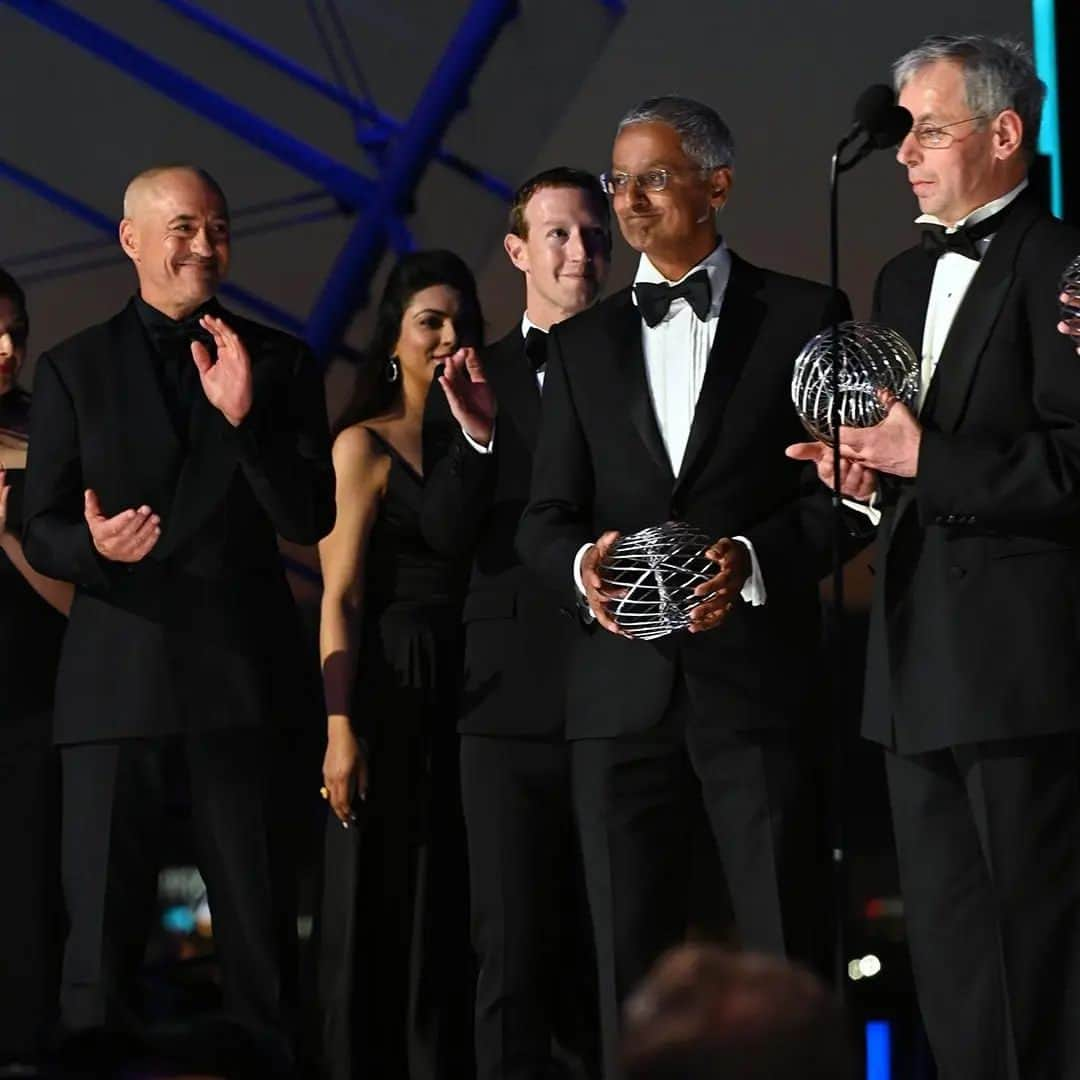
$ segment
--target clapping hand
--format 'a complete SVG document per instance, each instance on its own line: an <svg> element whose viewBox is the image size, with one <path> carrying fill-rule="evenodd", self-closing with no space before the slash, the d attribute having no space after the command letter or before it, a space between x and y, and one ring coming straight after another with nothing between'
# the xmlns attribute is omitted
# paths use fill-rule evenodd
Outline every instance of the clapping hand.
<svg viewBox="0 0 1080 1080"><path fill-rule="evenodd" d="M462 347L446 359L443 372L439 380L452 414L464 431L480 446L489 446L492 437L496 412L496 400L492 389L486 378L477 350L471 347Z"/></svg>
<svg viewBox="0 0 1080 1080"><path fill-rule="evenodd" d="M91 489L86 489L84 496L84 516L95 548L102 557L110 561L125 563L137 563L147 556L161 536L160 519L148 506L125 510L111 517L104 516L97 494Z"/></svg>
<svg viewBox="0 0 1080 1080"><path fill-rule="evenodd" d="M202 342L192 340L191 351L207 399L226 419L235 428L244 420L251 408L253 395L252 367L249 353L238 335L222 319L206 314L199 321L201 326L213 336L216 349L216 362L211 359L208 349Z"/></svg>

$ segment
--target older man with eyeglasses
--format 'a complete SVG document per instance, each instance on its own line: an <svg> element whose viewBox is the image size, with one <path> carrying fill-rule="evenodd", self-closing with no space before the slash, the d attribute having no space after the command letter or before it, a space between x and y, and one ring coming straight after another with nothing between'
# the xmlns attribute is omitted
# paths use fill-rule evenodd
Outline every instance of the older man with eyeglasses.
<svg viewBox="0 0 1080 1080"><path fill-rule="evenodd" d="M812 720L811 692L817 667L801 644L817 635L817 579L828 564L829 519L799 503L799 467L783 458L785 442L801 430L789 394L792 361L806 340L847 310L847 301L821 286L757 268L731 252L717 231L716 215L726 204L733 182L733 146L729 129L710 107L688 99L669 97L646 101L624 116L615 138L611 169L603 179L625 240L641 255L633 287L552 328L532 495L517 538L525 563L564 597L566 607L587 606L593 622L572 646L567 712L574 790L596 938L604 1048L609 1077L616 1074L617 1007L662 951L685 935L692 823L703 801L733 898L738 934L748 946L775 953L801 951L806 943L795 917L812 911L814 899L792 855L813 851L799 807L805 773L796 748L798 730ZM632 640L612 617L597 568L616 536L675 518L709 535L715 574L701 589L712 595L695 610L691 630L653 641Z"/></svg>
<svg viewBox="0 0 1080 1080"><path fill-rule="evenodd" d="M1080 768L1080 364L1058 327L1058 280L1080 245L1080 232L1050 217L1028 185L1044 92L1025 47L981 36L936 36L900 58L893 67L898 91L915 124L897 151L921 210L922 242L885 265L875 290L875 318L903 333L922 356L923 388L916 414L897 402L875 428L845 431L840 444L845 460L877 489L882 507L863 722L864 735L883 745L919 1003L942 1080L1080 1077ZM791 451L818 460L823 479L831 480L830 456L813 443Z"/></svg>

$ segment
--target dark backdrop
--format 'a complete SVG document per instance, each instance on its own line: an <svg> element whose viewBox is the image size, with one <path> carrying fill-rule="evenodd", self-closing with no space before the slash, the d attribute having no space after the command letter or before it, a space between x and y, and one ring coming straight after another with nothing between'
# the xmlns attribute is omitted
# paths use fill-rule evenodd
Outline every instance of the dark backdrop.
<svg viewBox="0 0 1080 1080"><path fill-rule="evenodd" d="M979 30L1030 38L1029 0L913 0L895 5L852 0L629 0L626 15L615 19L598 0L524 0L519 17L501 35L447 137L447 146L511 183L540 168L566 162L599 170L607 165L612 130L623 109L646 95L675 91L713 102L734 129L738 147L736 188L723 225L732 244L747 257L795 273L821 278L826 272L826 174L830 145L847 126L853 100L866 84L886 79L889 59L931 31ZM121 191L130 175L153 162L199 161L221 178L235 208L312 189L312 181L0 5L1 156L117 218ZM205 33L154 0L75 0L69 5L341 160L362 167L364 160L344 111ZM378 106L404 119L468 5L465 0L338 0L359 65ZM505 211L499 201L441 166L433 166L421 186L410 223L419 245L454 247L478 270L492 335L503 332L516 319L521 285L500 251ZM899 168L884 152L845 180L842 279L860 313L866 312L875 267L912 237L913 203ZM233 279L299 316L307 313L351 224L346 218L238 240ZM74 275L32 281L33 345L37 351L117 308L132 287L132 274L123 262ZM330 78L333 73L305 4L238 0L201 0L203 6ZM22 254L98 235L24 190L0 179L0 263ZM612 285L626 281L634 262L620 241ZM331 399L338 398L349 373L335 369L330 380ZM361 313L350 332L353 343L362 342L368 321ZM56 262L25 265L19 273L47 270Z"/></svg>

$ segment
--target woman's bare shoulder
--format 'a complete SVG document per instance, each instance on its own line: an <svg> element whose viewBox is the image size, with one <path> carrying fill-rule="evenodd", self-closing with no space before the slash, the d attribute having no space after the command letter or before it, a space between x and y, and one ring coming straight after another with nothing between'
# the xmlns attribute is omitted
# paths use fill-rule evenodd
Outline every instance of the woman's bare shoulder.
<svg viewBox="0 0 1080 1080"><path fill-rule="evenodd" d="M386 468L389 464L389 458L384 445L375 432L365 423L356 423L342 430L335 438L332 449L332 457L335 470L340 474L352 474L376 471L380 465Z"/></svg>

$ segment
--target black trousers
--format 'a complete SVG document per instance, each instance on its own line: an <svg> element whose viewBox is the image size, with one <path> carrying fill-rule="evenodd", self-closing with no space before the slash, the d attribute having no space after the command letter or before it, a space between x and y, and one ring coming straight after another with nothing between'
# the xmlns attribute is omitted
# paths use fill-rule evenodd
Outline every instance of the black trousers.
<svg viewBox="0 0 1080 1080"><path fill-rule="evenodd" d="M919 1001L941 1080L1070 1080L1080 1073L1080 737L1065 735L974 744L913 756L885 753L908 931Z"/></svg>
<svg viewBox="0 0 1080 1080"><path fill-rule="evenodd" d="M695 816L704 804L732 900L738 937L745 948L779 954L803 952L805 933L795 925L798 878L802 771L789 734L782 731L743 732L720 729L695 715L683 687L679 689L660 725L643 732L609 738L577 740L572 745L573 788L596 944L604 1073L610 1079L618 1076L619 1012L626 997L665 949L683 939L687 926Z"/></svg>
<svg viewBox="0 0 1080 1080"><path fill-rule="evenodd" d="M367 800L355 805L357 821L347 830L327 811L318 952L324 1075L332 1080L457 1080L473 1075L471 1028L475 981L468 938L468 885L460 793L458 736L451 728L433 735L420 734L403 712L386 709L372 742L371 783Z"/></svg>
<svg viewBox="0 0 1080 1080"><path fill-rule="evenodd" d="M61 948L63 937L59 865L59 827L60 793L57 754L51 747L30 746L0 752L0 865L5 869L0 892L0 926L7 928L0 965L0 1064L11 1061L33 1062L41 1056L55 1025Z"/></svg>
<svg viewBox="0 0 1080 1080"><path fill-rule="evenodd" d="M561 1076L596 1076L596 1009L591 937L585 905L581 863L572 811L569 746L561 740L464 735L461 740L461 777L469 857L472 939L478 962L475 1032L478 1080L549 1080Z"/></svg>
<svg viewBox="0 0 1080 1080"><path fill-rule="evenodd" d="M62 870L70 924L62 971L61 1021L69 1035L95 1029L138 1030L141 1026L134 991L155 909L161 835L166 826L168 779L178 768L187 779L199 866L208 890L226 1015L247 1033L259 1057L278 1070L291 1067L295 924L291 857L281 816L289 811L288 787L275 777L282 758L276 738L267 731L222 730L154 740L127 740L62 747L63 781Z"/></svg>

